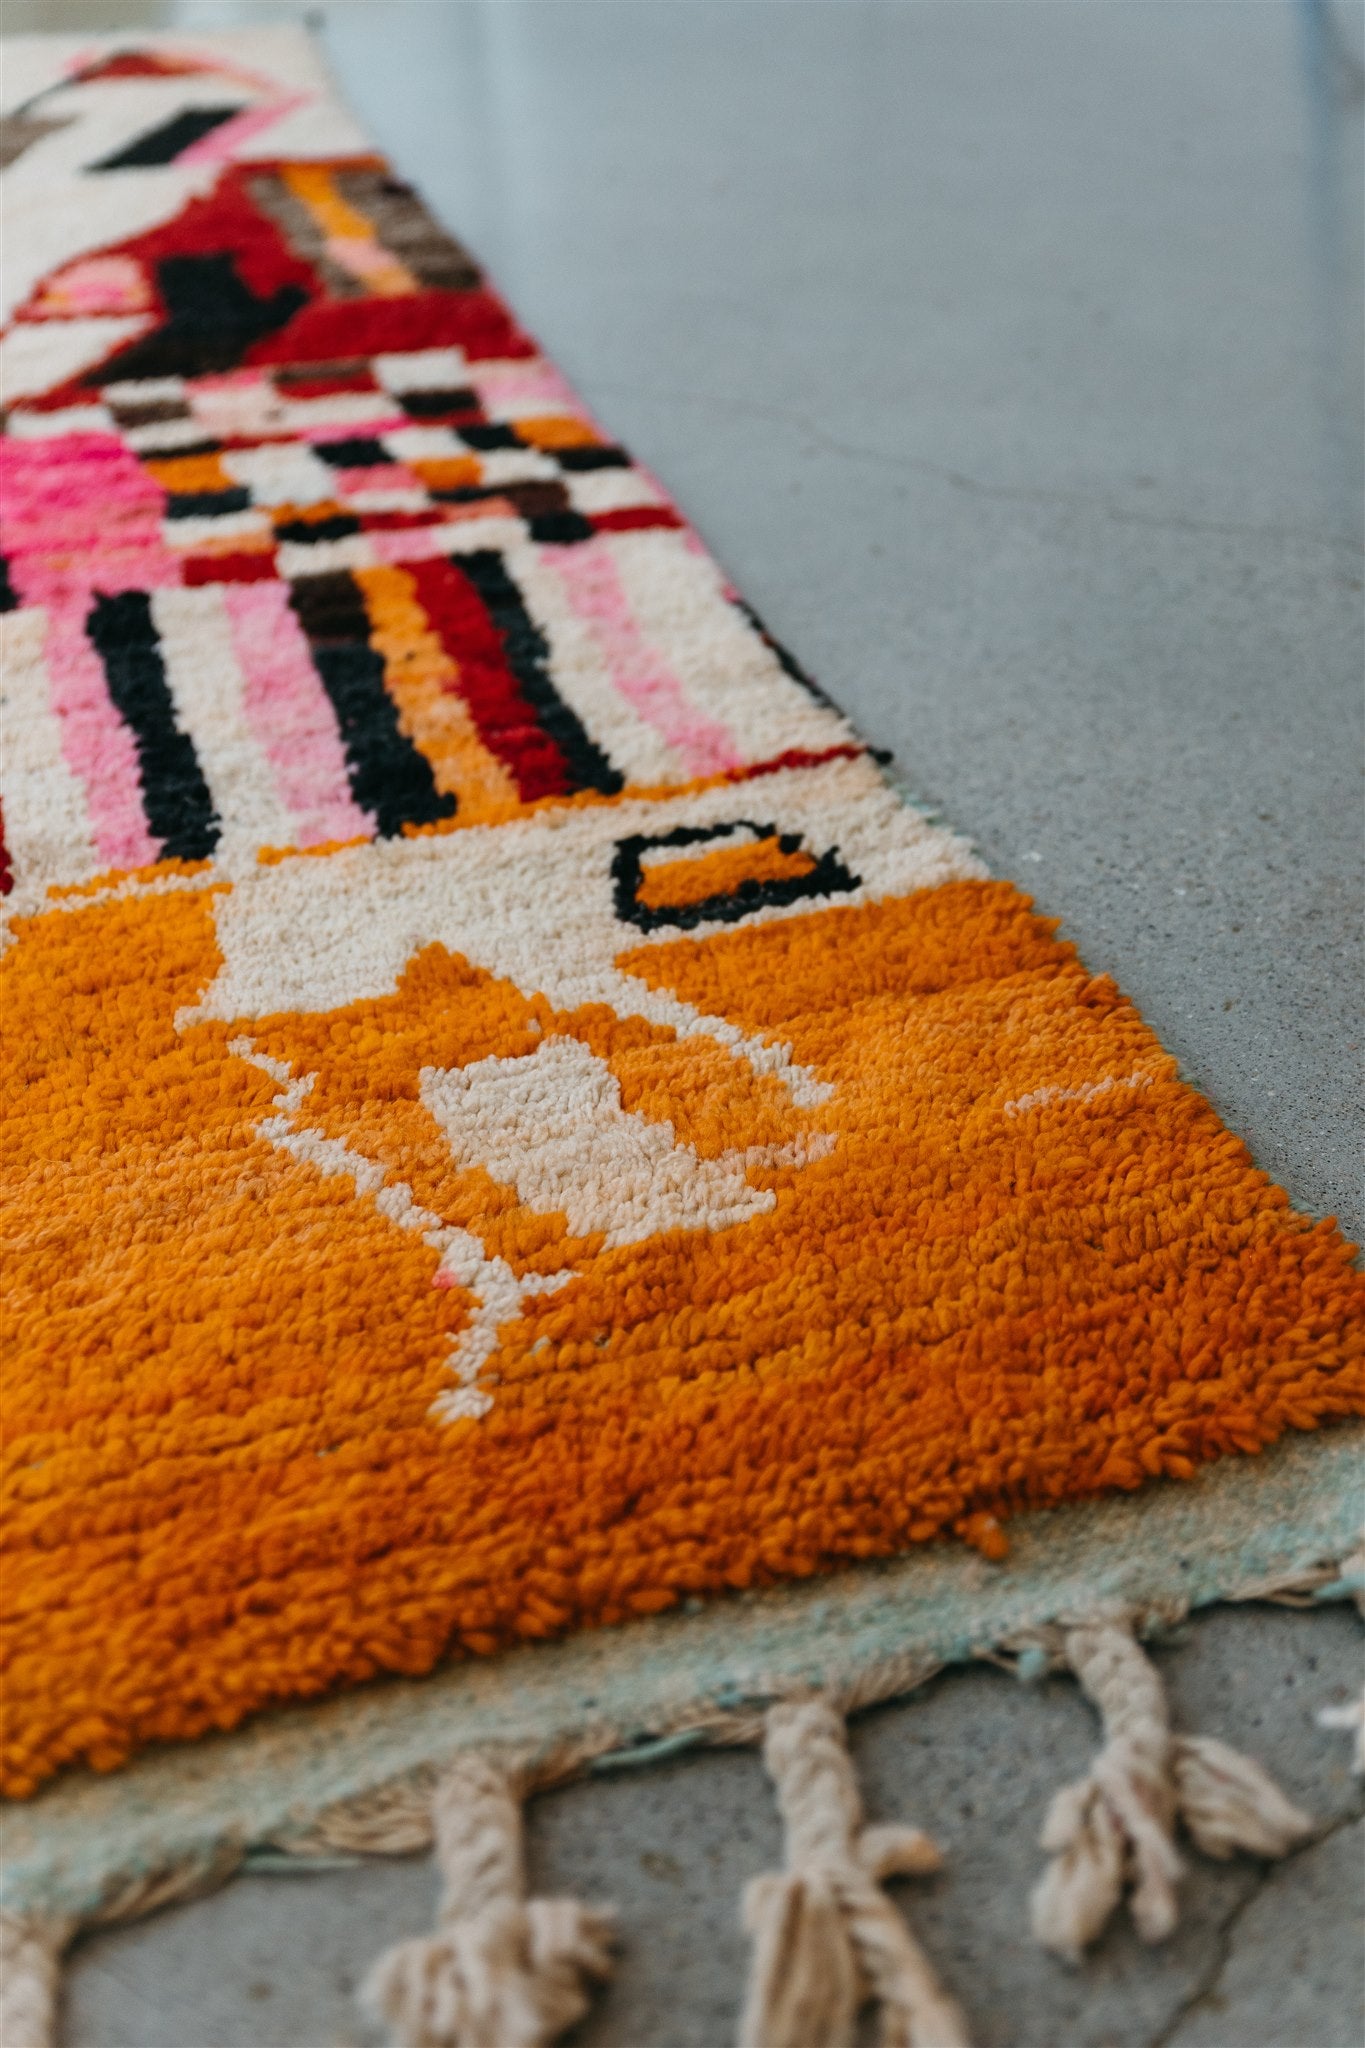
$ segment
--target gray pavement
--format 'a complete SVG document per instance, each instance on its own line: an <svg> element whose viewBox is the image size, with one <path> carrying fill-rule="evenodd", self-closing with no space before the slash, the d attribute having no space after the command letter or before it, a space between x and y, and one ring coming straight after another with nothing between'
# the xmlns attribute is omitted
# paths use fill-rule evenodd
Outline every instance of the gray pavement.
<svg viewBox="0 0 1365 2048"><path fill-rule="evenodd" d="M1318 1841L1281 1866L1194 1862L1177 1935L1159 1951L1143 1949L1125 1924L1112 1930L1078 1973L1038 1951L1028 1934L1027 1895L1041 1864L1036 1836L1050 1791L1083 1770L1094 1746L1094 1722L1072 1686L1058 1679L1034 1690L988 1667L943 1677L905 1703L866 1714L855 1723L853 1749L871 1816L911 1819L935 1835L948 1859L941 1876L897 1887L920 1938L971 2017L976 2048L1356 2048L1360 2039L1360 1790L1349 1774L1349 1743L1315 1728L1314 1709L1359 1682L1358 1622L1344 1610L1314 1614L1217 1609L1160 1659L1182 1726L1216 1733L1260 1756L1323 1826ZM746 1879L781 1862L778 1826L757 1754L724 1751L548 1795L531 1806L530 1861L535 1886L616 1904L623 1936L619 1977L573 2040L582 2048L721 2048L734 2037L746 1957L736 1909ZM429 1928L436 1890L429 1864L408 1862L343 1874L243 1878L213 1898L84 1944L69 1978L67 2048L356 2048L364 2041L352 1994L367 1964L387 1942Z"/></svg>
<svg viewBox="0 0 1365 2048"><path fill-rule="evenodd" d="M1361 1062L1361 10L1264 0L1055 0L887 5L688 0L498 4L348 0L318 13L341 84L372 132L474 248L571 378L675 494L759 610L873 740L895 750L899 777L1061 918L1092 968L1113 971L1193 1077L1302 1207L1365 1225L1357 1163ZM856 1742L872 1809L938 1830L952 1863L906 1904L988 2048L1335 2048L1361 2040L1361 1829L1342 1741L1316 1730L1312 1709L1354 1683L1360 1657L1349 1616L1252 1610L1211 1614L1164 1660L1181 1718L1270 1759L1329 1831L1282 1868L1197 1865L1180 1934L1156 1956L1117 1931L1078 1976L1032 1950L1023 1913L1046 1796L1089 1752L1089 1716L1065 1684L1027 1692L992 1671L964 1672L861 1722ZM727 1754L554 1794L532 1810L536 1880L617 1901L628 1938L619 1982L581 2033L583 2048L711 2048L730 2037L744 1955L734 1913L743 1880L775 1857L776 1828L756 1758ZM428 1923L430 1872L407 1866L239 1883L217 1898L84 1945L72 1976L67 2048L327 2048L358 2039L348 1987L383 1941ZM5 0L5 29L174 20L204 27L299 12L288 7Z"/></svg>

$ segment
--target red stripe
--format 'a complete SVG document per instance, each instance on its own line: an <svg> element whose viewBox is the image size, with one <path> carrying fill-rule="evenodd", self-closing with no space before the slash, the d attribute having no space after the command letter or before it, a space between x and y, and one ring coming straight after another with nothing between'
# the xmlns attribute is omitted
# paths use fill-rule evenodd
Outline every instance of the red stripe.
<svg viewBox="0 0 1365 2048"><path fill-rule="evenodd" d="M450 558L437 557L403 565L415 581L418 599L442 645L460 669L457 683L448 687L466 703L484 743L512 772L523 801L568 793L574 785L560 750L541 728L506 659L500 639L474 586Z"/></svg>
<svg viewBox="0 0 1365 2048"><path fill-rule="evenodd" d="M727 779L736 782L746 781L790 769L815 767L837 759L856 759L864 757L869 751L866 747L854 744L842 744L818 751L791 749L761 762L747 765L727 771Z"/></svg>
<svg viewBox="0 0 1365 2048"><path fill-rule="evenodd" d="M304 375L301 371L285 380L276 377L276 385L285 399L309 399L338 394L376 392L380 387L370 368L364 365L345 372L327 373L324 366L319 365L317 375Z"/></svg>
<svg viewBox="0 0 1365 2048"><path fill-rule="evenodd" d="M9 895L14 887L14 876L12 862L5 839L3 810L0 806L0 896Z"/></svg>
<svg viewBox="0 0 1365 2048"><path fill-rule="evenodd" d="M191 586L210 584L247 582L272 579L276 573L274 551L269 549L226 554L185 557L182 570L185 584Z"/></svg>
<svg viewBox="0 0 1365 2048"><path fill-rule="evenodd" d="M454 344L463 348L470 360L524 358L534 354L534 346L520 330L503 304L487 290L448 291L432 289L413 294L339 300L314 299L281 330L252 345L243 360L252 365L289 365L390 352L405 353Z"/></svg>
<svg viewBox="0 0 1365 2048"><path fill-rule="evenodd" d="M407 530L446 523L442 508L434 506L424 510L390 510L379 512L363 512L359 514L362 530L366 532Z"/></svg>
<svg viewBox="0 0 1365 2048"><path fill-rule="evenodd" d="M666 507L641 506L625 508L593 516L592 523L597 532L620 532L660 528L682 529L685 522L676 512Z"/></svg>

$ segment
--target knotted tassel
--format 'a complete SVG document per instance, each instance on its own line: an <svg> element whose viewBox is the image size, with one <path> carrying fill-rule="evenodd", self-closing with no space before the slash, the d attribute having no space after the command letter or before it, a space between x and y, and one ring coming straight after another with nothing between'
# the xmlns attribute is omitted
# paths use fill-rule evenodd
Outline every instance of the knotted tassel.
<svg viewBox="0 0 1365 2048"><path fill-rule="evenodd" d="M76 1926L73 1920L61 1918L31 1919L0 1912L0 2043L5 2048L51 2048L55 2041L61 1958Z"/></svg>
<svg viewBox="0 0 1365 2048"><path fill-rule="evenodd" d="M456 1761L440 1776L432 1796L432 1818L443 1893L435 1934L399 1943L377 1960L360 1991L367 2013L390 2026L394 2048L543 2048L588 2012L591 1984L610 1975L611 1916L566 1898L526 1900L522 1812L518 1786L509 1770L486 1755L471 1754Z"/></svg>
<svg viewBox="0 0 1365 2048"><path fill-rule="evenodd" d="M1365 1693L1358 1693L1355 1699L1342 1705L1325 1707L1316 1716L1320 1726L1354 1734L1354 1769L1357 1774L1365 1775ZM1331 1598L1342 1592L1349 1593L1361 1616L1365 1620L1365 1536L1360 1543L1342 1562L1336 1581L1318 1590L1318 1598Z"/></svg>
<svg viewBox="0 0 1365 2048"><path fill-rule="evenodd" d="M922 1832L903 1826L865 1826L842 1718L822 1701L778 1705L767 1713L764 1758L785 1824L787 1869L756 1878L745 1891L744 1918L754 1944L748 1993L740 2031L740 2048L852 2048L859 2009L869 1998L879 2002L881 2048L967 2048L966 2025L879 1882L890 1875L929 1874L941 1864L937 1848Z"/></svg>
<svg viewBox="0 0 1365 2048"><path fill-rule="evenodd" d="M1064 1657L1102 1717L1105 1743L1087 1776L1055 1794L1042 1831L1042 1845L1053 1858L1032 1895L1034 1933L1042 1944L1072 1962L1099 1935L1127 1891L1136 1931L1150 1944L1166 1939L1176 1925L1182 1864L1174 1838L1178 1818L1204 1853L1223 1860L1240 1850L1265 1858L1279 1857L1311 1835L1313 1822L1289 1802L1262 1767L1218 1741L1173 1735L1162 1681L1126 1624L1102 1623L1067 1630Z"/></svg>

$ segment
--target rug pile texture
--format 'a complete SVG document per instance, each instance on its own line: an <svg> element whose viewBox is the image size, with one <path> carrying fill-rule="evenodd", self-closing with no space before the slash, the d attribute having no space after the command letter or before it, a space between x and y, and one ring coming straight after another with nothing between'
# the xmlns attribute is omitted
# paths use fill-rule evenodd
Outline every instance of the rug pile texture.
<svg viewBox="0 0 1365 2048"><path fill-rule="evenodd" d="M229 1730L260 1709L892 1555L949 1536L1008 1577L1011 1515L1141 1488L1362 1410L1361 1284L1336 1227L1299 1216L1165 1053L1130 1002L962 840L903 803L855 733L745 606L656 481L591 417L460 247L337 109L302 38L16 43L7 68L3 490L7 1404L5 1793L22 1798L70 1765L109 1771L146 1747Z"/></svg>

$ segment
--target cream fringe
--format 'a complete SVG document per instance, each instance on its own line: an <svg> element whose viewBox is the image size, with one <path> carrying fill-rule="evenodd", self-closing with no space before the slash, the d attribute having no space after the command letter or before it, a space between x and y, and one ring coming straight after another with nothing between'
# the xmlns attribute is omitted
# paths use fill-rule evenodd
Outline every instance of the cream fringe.
<svg viewBox="0 0 1365 2048"><path fill-rule="evenodd" d="M610 1975L611 1916L570 1899L526 1899L520 1786L513 1772L490 1756L472 1753L455 1761L437 1780L431 1802L437 1857L444 1885L437 1933L398 1944L377 1961L361 1989L361 2003L373 2017L388 2023L396 2048L543 2048L585 2015L591 2000L587 1985Z"/></svg>
<svg viewBox="0 0 1365 2048"><path fill-rule="evenodd" d="M939 1851L921 1831L898 1825L865 1827L842 1718L824 1701L779 1705L768 1712L763 1752L785 1825L787 1869L754 1879L744 1897L744 1918L754 1942L750 1981L740 2032L740 2048L853 2048L859 2010L870 1998L880 2005L880 2048L968 2048L965 2025L879 1881L892 1874L925 1874L939 1868Z"/></svg>
<svg viewBox="0 0 1365 2048"><path fill-rule="evenodd" d="M520 1801L608 1759L620 1738L610 1727L587 1728L528 1768L473 1753L339 1803L265 1844L304 1861L336 1854L414 1854L436 1843L446 1888L436 1935L399 1945L374 1966L365 1988L371 2007L390 2019L402 2048L541 2048L587 2011L589 1983L608 1975L609 1916L567 1900L525 1900ZM671 1715L655 1734L729 1745L762 1744L787 1826L787 1871L755 1880L745 1903L755 1951L740 2048L846 2048L848 1999L882 2004L881 2048L965 2048L965 2027L878 1881L935 1868L933 1846L914 1829L864 1827L839 1717L913 1691L940 1667L907 1652L861 1668L824 1701L721 1710L701 1705ZM1179 1818L1205 1854L1281 1856L1312 1830L1260 1767L1217 1741L1172 1734L1162 1683L1136 1642L1136 1624L1172 1624L1185 1610L1160 1606L1143 1615L1037 1629L981 1657L1069 1665L1101 1712L1106 1741L1087 1777L1055 1795L1042 1840L1054 1859L1033 1895L1038 1938L1067 1959L1077 1959L1130 1889L1133 1915L1147 1939L1160 1939L1174 1925L1180 1864L1173 1836ZM55 2048L61 1958L77 1932L141 1917L224 1884L243 1860L243 1844L224 1841L212 1854L119 1885L84 1919L0 1913L0 2043L5 2048ZM1245 1583L1226 1597L1306 1606L1350 1594L1365 1613L1365 1542L1353 1556L1289 1576ZM1322 1710L1322 1725L1354 1729L1365 1769L1365 1704Z"/></svg>
<svg viewBox="0 0 1365 2048"><path fill-rule="evenodd" d="M231 1877L243 1858L239 1846L226 1843L213 1852L169 1870L130 1879L113 1890L101 1906L82 1923L67 1916L18 1916L0 1911L0 2048L52 2048L57 2036L61 1960L80 1927L108 1926L135 1919L217 1888Z"/></svg>
<svg viewBox="0 0 1365 2048"><path fill-rule="evenodd" d="M1326 1728L1354 1733L1354 1768L1357 1774L1365 1775L1365 1691L1357 1699L1340 1706L1321 1709L1317 1716L1318 1724ZM1360 1544L1343 1562L1340 1569L1340 1583L1347 1588L1361 1615L1365 1620L1365 1535Z"/></svg>
<svg viewBox="0 0 1365 2048"><path fill-rule="evenodd" d="M1203 1853L1224 1860L1239 1849L1261 1857L1279 1857L1311 1835L1314 1823L1288 1801L1262 1767L1218 1741L1172 1734L1164 1686L1127 1623L1115 1621L1070 1628L1064 1635L1063 1657L1101 1714L1106 1743L1086 1776L1055 1794L1044 1825L1041 1844L1054 1858L1032 1894L1033 1929L1040 1943L1073 1962L1102 1931L1126 1892L1137 1932L1148 1943L1166 1939L1178 1920L1177 1890L1183 1866L1175 1845L1175 1825L1180 1818Z"/></svg>
<svg viewBox="0 0 1365 2048"><path fill-rule="evenodd" d="M0 1912L0 2043L5 2048L47 2048L54 2037L62 1955L76 1927L72 1919L27 1920Z"/></svg>

